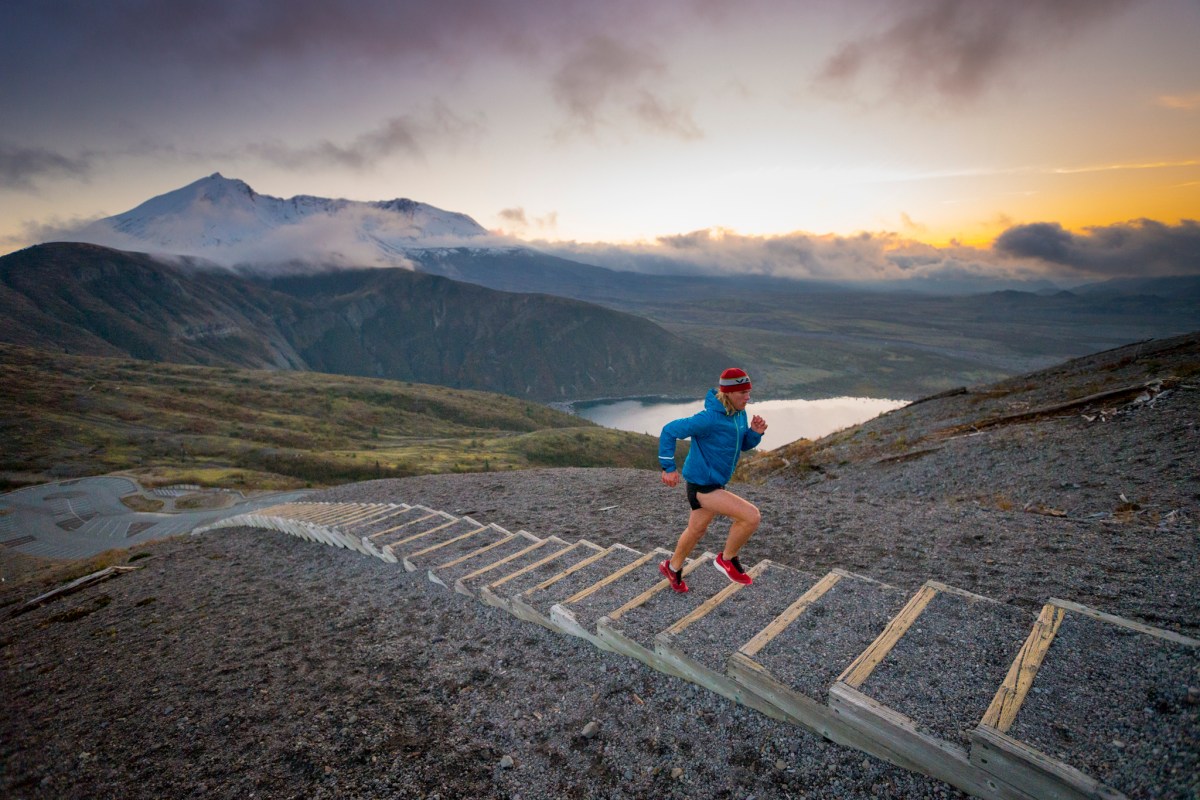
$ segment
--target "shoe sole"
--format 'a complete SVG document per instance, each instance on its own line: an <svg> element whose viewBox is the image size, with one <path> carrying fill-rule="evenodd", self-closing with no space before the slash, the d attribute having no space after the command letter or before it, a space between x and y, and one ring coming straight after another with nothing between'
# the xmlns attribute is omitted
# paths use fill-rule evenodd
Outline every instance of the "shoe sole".
<svg viewBox="0 0 1200 800"><path fill-rule="evenodd" d="M723 574L730 582L747 586L752 585L753 581L748 574L742 573L746 580L740 580L731 575L731 574L714 559L712 562L717 570Z"/></svg>

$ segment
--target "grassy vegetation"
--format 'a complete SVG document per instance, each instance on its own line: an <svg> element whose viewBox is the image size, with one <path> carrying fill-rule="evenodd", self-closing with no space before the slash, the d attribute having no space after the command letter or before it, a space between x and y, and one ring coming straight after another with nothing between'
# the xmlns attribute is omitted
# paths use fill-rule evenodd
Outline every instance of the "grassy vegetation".
<svg viewBox="0 0 1200 800"><path fill-rule="evenodd" d="M647 436L610 430L542 405L505 396L425 385L312 373L244 370L71 356L0 344L0 481L9 487L55 479L122 471L134 473L147 486L181 483L249 489L291 488L430 473L519 469L537 466L643 466L656 464L656 440Z"/></svg>

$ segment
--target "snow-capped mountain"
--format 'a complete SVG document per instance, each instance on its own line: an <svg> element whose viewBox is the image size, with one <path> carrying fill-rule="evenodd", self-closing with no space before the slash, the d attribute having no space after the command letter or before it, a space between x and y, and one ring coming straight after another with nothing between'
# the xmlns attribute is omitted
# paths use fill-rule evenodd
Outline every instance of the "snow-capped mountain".
<svg viewBox="0 0 1200 800"><path fill-rule="evenodd" d="M436 247L480 246L486 243L487 231L468 216L407 199L367 202L300 195L287 199L257 193L243 181L215 174L151 199L129 211L94 222L61 238L130 250L195 257L229 267L270 268L281 264L320 266L390 266L410 264L408 252Z"/></svg>

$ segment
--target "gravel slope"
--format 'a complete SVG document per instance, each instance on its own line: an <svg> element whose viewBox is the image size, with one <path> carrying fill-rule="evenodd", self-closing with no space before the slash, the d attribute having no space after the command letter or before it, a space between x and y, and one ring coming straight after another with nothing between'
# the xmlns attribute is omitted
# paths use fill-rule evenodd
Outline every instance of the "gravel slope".
<svg viewBox="0 0 1200 800"><path fill-rule="evenodd" d="M269 532L235 529L148 545L140 569L18 617L0 619L0 691L8 701L0 750L0 794L12 798L91 797L649 797L958 797L956 790L838 746L578 640L550 633L371 558ZM762 482L731 487L760 506L764 524L742 553L747 563L764 557L817 575L837 565L910 591L932 578L1034 613L1049 596L1067 599L1192 636L1199 636L1200 394L1194 372L1184 377L1147 402L1114 401L1102 420L1091 407L933 441L928 434L989 407L958 398L917 404L871 423L815 453L813 471L763 460ZM316 499L405 501L533 533L644 549L672 545L687 517L683 490L663 487L652 470L563 469L424 477L350 485L323 492ZM1180 365L1161 355L1107 371L1101 359L1075 372L1119 385ZM1067 372L1031 380L1038 398L1007 391L1004 402L1042 407L1074 391ZM0 588L0 603L9 606L38 592ZM725 530L714 527L701 547L719 548Z"/></svg>

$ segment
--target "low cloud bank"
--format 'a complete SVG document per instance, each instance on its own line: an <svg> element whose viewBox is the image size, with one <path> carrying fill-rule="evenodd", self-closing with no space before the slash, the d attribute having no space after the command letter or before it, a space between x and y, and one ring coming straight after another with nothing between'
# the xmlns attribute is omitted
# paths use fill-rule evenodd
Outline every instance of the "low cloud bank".
<svg viewBox="0 0 1200 800"><path fill-rule="evenodd" d="M1089 228L1080 233L1069 232L1056 222L1014 226L1003 233L990 248L960 246L936 247L907 239L895 233L863 233L852 236L818 235L800 232L774 237L747 236L720 229L708 229L631 245L540 242L534 246L559 256L620 270L672 274L746 274L798 279L847 281L964 280L1056 281L1067 284L1114 277L1157 277L1173 275L1200 275L1200 225L1190 219L1173 226L1145 219L1130 222Z"/></svg>
<svg viewBox="0 0 1200 800"><path fill-rule="evenodd" d="M32 241L84 241L130 251L166 252L203 259L227 267L253 266L273 270L339 267L412 267L411 250L437 248L502 248L529 247L563 258L622 271L675 275L753 275L793 279L856 282L957 281L1052 282L1063 287L1116 277L1200 276L1200 223L1189 219L1174 225L1144 219L1072 232L1053 222L1016 225L1003 232L990 247L931 246L891 232L835 236L799 232L778 236L749 236L722 229L708 229L631 244L523 240L496 233L464 236L449 223L433 224L361 206L239 236L227 234L218 242L204 237L204 219L180 219L135 237L115 229L106 221L41 227L30 231ZM546 228L542 220L529 220L521 208L503 210L502 218L527 232Z"/></svg>
<svg viewBox="0 0 1200 800"><path fill-rule="evenodd" d="M1071 233L1057 223L1038 223L1010 228L997 238L993 248L997 253L1019 259L1033 259L1084 274L1107 277L1153 277L1175 275L1200 275L1200 224L1193 220L1184 220L1174 227L1145 218L1120 224L1088 228L1081 234Z"/></svg>

